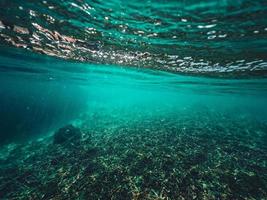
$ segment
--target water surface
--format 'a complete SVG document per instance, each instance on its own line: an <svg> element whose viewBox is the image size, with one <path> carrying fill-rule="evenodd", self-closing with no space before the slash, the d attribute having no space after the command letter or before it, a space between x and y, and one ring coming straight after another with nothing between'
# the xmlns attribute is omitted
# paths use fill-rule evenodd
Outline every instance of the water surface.
<svg viewBox="0 0 267 200"><path fill-rule="evenodd" d="M114 0L106 2L100 1L78 1L47 0L36 2L29 0L25 2L1 0L0 4L2 8L0 12L0 42L8 46L13 46L44 54L58 57L95 63L114 64L147 68L153 68L175 72L195 74L207 74L215 76L266 76L266 63L267 29L266 14L267 4L265 0L239 0L234 2L229 0L221 1L210 0L200 1L168 1L164 0L158 1L153 0L124 2L120 0Z"/></svg>

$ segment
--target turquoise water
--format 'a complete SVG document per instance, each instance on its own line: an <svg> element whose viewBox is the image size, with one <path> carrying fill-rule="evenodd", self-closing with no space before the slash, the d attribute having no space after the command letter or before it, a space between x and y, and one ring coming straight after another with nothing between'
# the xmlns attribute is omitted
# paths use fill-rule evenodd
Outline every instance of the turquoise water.
<svg viewBox="0 0 267 200"><path fill-rule="evenodd" d="M127 2L120 0L114 0L107 2L95 0L78 1L47 0L36 2L29 1L23 2L18 0L10 2L2 0L0 4L2 8L0 12L0 40L3 45L13 46L44 54L68 59L84 61L92 63L111 64L159 69L173 72L222 76L266 76L266 63L267 29L266 14L267 4L265 0L239 0L234 2L229 0L219 1L212 0L198 1L169 1L163 0L159 1L151 0L140 1L136 0Z"/></svg>
<svg viewBox="0 0 267 200"><path fill-rule="evenodd" d="M266 47L267 43L266 2L241 0L236 2L224 1L205 1L201 2L189 1L126 1L114 0L106 2L94 1L14 1L10 2L3 0L0 6L0 24L0 199L131 199L135 200L170 199L205 199L210 200L267 199L267 110Z"/></svg>
<svg viewBox="0 0 267 200"><path fill-rule="evenodd" d="M267 94L267 86L266 79L221 79L181 75L147 69L130 68L104 65L98 65L69 62L33 54L25 55L23 51L17 51L13 49L7 49L7 53L3 53L1 57L1 92L2 96L1 103L1 126L3 131L10 134L1 134L1 141L5 143L5 137L24 138L40 135L48 132L77 118L81 113L92 112L101 113L103 108L110 113L120 111L118 118L124 118L136 112L140 115L163 115L185 113L190 113L192 109L205 108L219 112L228 112L232 115L247 115L265 121L267 114L266 102Z"/></svg>
<svg viewBox="0 0 267 200"><path fill-rule="evenodd" d="M0 115L1 135L1 175L0 196L7 199L27 199L29 194L32 199L162 199L166 198L175 199L179 198L192 199L241 199L245 198L264 199L266 195L267 107L267 84L264 78L239 79L211 78L200 76L186 76L147 69L69 62L34 54L29 54L13 49L7 49L1 56L1 101ZM65 128L69 124L77 127L82 136L77 138L71 128ZM60 127L64 135L58 137L59 144L53 142L54 135ZM63 136L69 132L74 135Z"/></svg>

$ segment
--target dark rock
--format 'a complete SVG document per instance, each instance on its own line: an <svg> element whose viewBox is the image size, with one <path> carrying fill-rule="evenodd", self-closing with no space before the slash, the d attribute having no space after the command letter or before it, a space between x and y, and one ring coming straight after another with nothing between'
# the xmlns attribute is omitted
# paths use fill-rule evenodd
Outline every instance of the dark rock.
<svg viewBox="0 0 267 200"><path fill-rule="evenodd" d="M62 144L66 142L76 142L80 140L81 138L81 133L80 129L75 127L72 125L68 125L61 128L57 131L55 132L54 137L54 144Z"/></svg>

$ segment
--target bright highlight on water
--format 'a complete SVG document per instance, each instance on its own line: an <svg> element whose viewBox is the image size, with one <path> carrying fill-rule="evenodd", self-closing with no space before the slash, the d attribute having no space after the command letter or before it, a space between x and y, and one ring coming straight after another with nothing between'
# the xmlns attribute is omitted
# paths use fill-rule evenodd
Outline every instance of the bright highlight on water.
<svg viewBox="0 0 267 200"><path fill-rule="evenodd" d="M0 2L1 9L0 30L0 39L1 43L61 58L106 64L115 64L159 69L174 72L197 74L201 73L222 76L233 76L266 75L266 41L267 29L266 14L267 2L263 0L252 1L246 0L231 1L227 0L221 1L208 0L202 1L162 1L148 0L142 1L134 0L126 2L120 0L104 1L63 1L45 0L36 2L28 1L24 3L17 1L11 2L4 0Z"/></svg>
<svg viewBox="0 0 267 200"><path fill-rule="evenodd" d="M267 59L267 3L263 1L186 1L98 1L13 1L2 0L0 12L0 193L0 199L85 199L122 199L145 200L160 199L177 200L204 199L208 200L267 199L267 81L266 77Z"/></svg>

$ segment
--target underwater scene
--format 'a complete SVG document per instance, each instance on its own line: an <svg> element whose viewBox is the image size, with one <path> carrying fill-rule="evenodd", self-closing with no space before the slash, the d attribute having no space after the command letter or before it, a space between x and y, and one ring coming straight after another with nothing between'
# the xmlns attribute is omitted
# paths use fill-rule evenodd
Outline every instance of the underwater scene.
<svg viewBox="0 0 267 200"><path fill-rule="evenodd" d="M132 0L128 1L116 0L105 1L93 0L8 0L0 0L0 200L168 200L267 200L267 0L220 0L186 0Z"/></svg>

